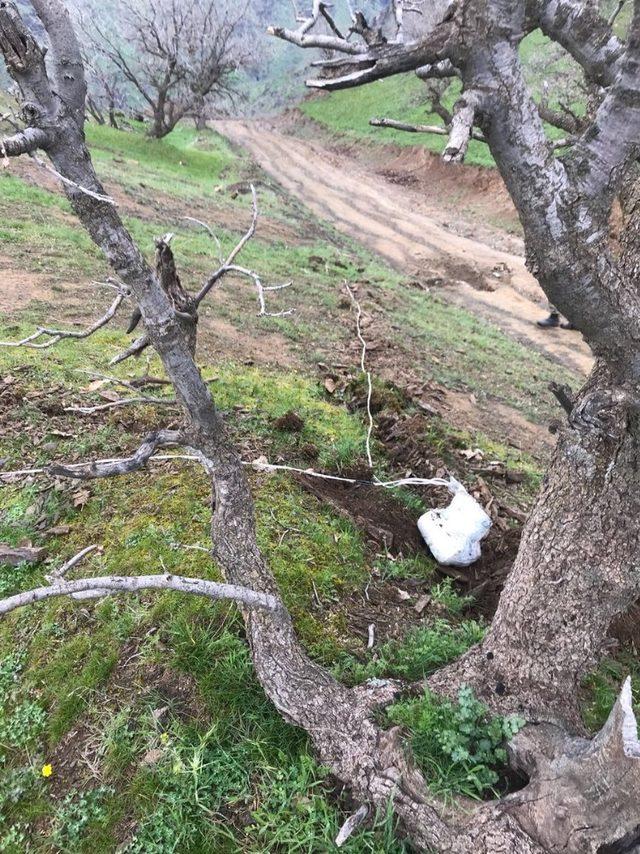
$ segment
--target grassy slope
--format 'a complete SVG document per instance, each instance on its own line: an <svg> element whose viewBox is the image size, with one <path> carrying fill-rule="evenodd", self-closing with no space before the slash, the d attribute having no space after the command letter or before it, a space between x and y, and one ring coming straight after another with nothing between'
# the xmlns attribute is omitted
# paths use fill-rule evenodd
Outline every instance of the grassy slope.
<svg viewBox="0 0 640 854"><path fill-rule="evenodd" d="M233 608L164 594L73 605L55 600L0 623L0 851L113 851L118 841L139 852L327 851L343 818L342 807L301 732L283 723L254 681L241 623ZM361 531L311 498L288 478L252 474L258 510L259 537L309 653L353 682L369 675L418 675L459 654L483 629L462 619L457 598L439 584L422 628L371 655L348 625L349 599L384 571L396 580L433 577L429 558L380 563L366 547ZM77 573L134 573L164 570L216 578L218 573L203 551L179 546L206 546L208 535L207 483L196 470L164 467L147 474L83 486L33 479L0 489L0 541L46 543L49 556L43 567L0 568L0 595L42 583L43 575L91 542L102 546ZM123 453L158 421L148 406L87 420L85 430L59 404L87 400L86 380L77 370L102 370L124 338L114 329L75 347L64 345L47 352L0 349L0 390L4 414L1 454L9 466ZM157 145L133 135L91 128L90 140L101 172L115 178L132 201L148 203L127 219L135 235L151 248L153 235L172 227L185 276L196 281L211 263L209 242L175 220L203 198L217 226L247 214L246 196L232 200L217 188L256 172L214 135L197 144L187 130ZM203 367L222 409L233 412L237 443L249 460L261 453L305 465L304 445L319 448L318 465L336 468L362 463L364 428L361 418L329 399L312 371L277 371L228 361ZM304 239L261 239L252 244L245 262L260 268L269 279L294 278L298 318L266 321L266 331L278 332L303 363L342 339L335 318L339 279L368 278L393 304L401 284L393 273L305 215L267 186L260 196L273 225L296 226ZM44 272L65 297L58 305L34 304L1 326L0 338L14 338L43 316L82 316L78 280L103 273L103 264L58 197L7 174L1 176L2 251L20 270ZM516 393L511 366L526 355L494 329L419 295L412 307L425 347L444 354L456 324L467 330L468 349L441 378L471 388L483 385L486 361L473 373L481 341L495 378L524 410L539 392L529 386ZM210 309L252 335L265 334L251 317L252 294L231 287ZM383 815L375 827L358 834L343 850L354 852L402 851ZM617 673L599 675L592 695L591 724L606 712ZM293 407L306 421L301 436L276 430L272 420ZM535 465L492 443L491 458L502 455L535 482ZM456 438L438 424L424 441L447 446ZM229 246L238 230L220 228L221 239ZM40 773L50 763L52 776Z"/></svg>

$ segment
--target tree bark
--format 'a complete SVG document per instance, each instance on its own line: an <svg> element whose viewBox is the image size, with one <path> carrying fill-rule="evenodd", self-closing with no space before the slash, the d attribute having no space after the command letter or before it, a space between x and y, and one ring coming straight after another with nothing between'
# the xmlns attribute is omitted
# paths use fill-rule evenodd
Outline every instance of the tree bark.
<svg viewBox="0 0 640 854"><path fill-rule="evenodd" d="M579 727L578 690L582 677L597 664L612 619L637 600L640 587L640 435L637 406L631 394L616 384L603 366L598 363L575 403L566 426L562 426L551 466L525 529L516 561L508 578L488 634L481 645L431 679L431 687L451 693L460 682L469 684L496 709L523 712L529 720L558 720Z"/></svg>

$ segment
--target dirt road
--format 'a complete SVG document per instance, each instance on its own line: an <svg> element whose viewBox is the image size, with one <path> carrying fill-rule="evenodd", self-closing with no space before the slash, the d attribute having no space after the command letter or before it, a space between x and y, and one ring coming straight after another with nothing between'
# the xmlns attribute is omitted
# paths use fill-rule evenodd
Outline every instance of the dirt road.
<svg viewBox="0 0 640 854"><path fill-rule="evenodd" d="M453 213L429 205L423 197L367 171L366 166L352 157L330 151L318 144L283 134L264 124L235 121L216 122L216 129L233 142L248 150L258 164L289 192L307 205L313 212L382 256L395 266L411 275L444 280L437 292L444 298L490 320L510 335L579 373L587 373L592 363L590 352L578 332L540 330L535 323L545 312L544 296L537 283L525 268L523 256L501 249L501 235L487 227L474 227L477 239L461 235L446 225Z"/></svg>

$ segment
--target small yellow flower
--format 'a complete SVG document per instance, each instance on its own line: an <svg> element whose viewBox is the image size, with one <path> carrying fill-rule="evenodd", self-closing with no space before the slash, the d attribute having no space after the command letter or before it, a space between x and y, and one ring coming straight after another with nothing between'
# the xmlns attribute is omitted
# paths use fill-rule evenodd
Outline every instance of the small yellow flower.
<svg viewBox="0 0 640 854"><path fill-rule="evenodd" d="M169 742L169 734L165 732L160 735L160 741L162 745L167 745Z"/></svg>
<svg viewBox="0 0 640 854"><path fill-rule="evenodd" d="M53 771L53 768L51 764L46 764L42 766L41 773L43 777L48 778L52 775Z"/></svg>

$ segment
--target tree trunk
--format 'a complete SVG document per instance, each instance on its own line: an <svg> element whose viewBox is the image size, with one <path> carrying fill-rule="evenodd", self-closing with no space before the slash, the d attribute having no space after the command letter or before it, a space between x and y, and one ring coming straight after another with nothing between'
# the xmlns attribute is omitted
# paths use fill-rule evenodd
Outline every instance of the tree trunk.
<svg viewBox="0 0 640 854"><path fill-rule="evenodd" d="M471 684L495 709L524 712L528 720L559 720L579 727L578 690L582 678L597 662L613 617L627 609L640 596L640 473L639 417L626 394L598 363L574 405L567 425L563 425L550 469L524 531L519 551L485 641L457 662L434 676L429 684L451 695L460 683Z"/></svg>

